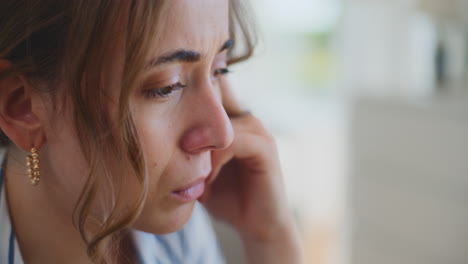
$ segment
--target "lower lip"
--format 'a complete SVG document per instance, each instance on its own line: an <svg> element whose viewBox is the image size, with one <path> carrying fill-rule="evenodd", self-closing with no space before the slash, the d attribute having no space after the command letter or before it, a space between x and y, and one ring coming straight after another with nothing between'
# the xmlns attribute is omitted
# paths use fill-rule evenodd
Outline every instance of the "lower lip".
<svg viewBox="0 0 468 264"><path fill-rule="evenodd" d="M205 188L205 183L204 181L188 189L182 191L178 191L172 192L172 196L179 200L183 202L189 202L194 201L201 197L204 192Z"/></svg>

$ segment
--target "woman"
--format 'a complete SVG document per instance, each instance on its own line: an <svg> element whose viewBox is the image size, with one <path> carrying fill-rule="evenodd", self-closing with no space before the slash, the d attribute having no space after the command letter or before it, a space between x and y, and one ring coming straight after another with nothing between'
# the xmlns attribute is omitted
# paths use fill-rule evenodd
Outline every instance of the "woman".
<svg viewBox="0 0 468 264"><path fill-rule="evenodd" d="M252 43L243 13L243 4L234 0L125 1L105 0L2 0L0 4L0 127L3 133L7 154L3 163L0 214L1 263L144 263L217 263L223 262L203 208L195 202L199 199L213 216L232 225L241 235L250 263L300 263L299 246L294 224L287 209L277 154L273 140L255 117L241 110L231 95L225 75L229 64L245 59L251 54ZM244 39L247 49L245 55L235 52L234 46Z"/></svg>

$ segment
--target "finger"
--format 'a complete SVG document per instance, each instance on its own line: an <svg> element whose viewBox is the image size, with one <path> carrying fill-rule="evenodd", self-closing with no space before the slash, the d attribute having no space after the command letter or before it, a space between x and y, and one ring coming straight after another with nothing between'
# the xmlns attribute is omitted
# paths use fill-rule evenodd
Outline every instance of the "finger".
<svg viewBox="0 0 468 264"><path fill-rule="evenodd" d="M229 162L234 159L244 160L249 159L256 162L257 167L260 163L267 164L271 163L267 157L273 157L274 149L266 147L272 143L264 140L270 137L259 120L249 114L244 114L231 119L231 121L235 134L233 143L227 149L213 151L211 154L212 170L206 183L207 185L204 193L199 201L203 202L207 200L210 194L211 186L218 176L222 168Z"/></svg>
<svg viewBox="0 0 468 264"><path fill-rule="evenodd" d="M221 82L221 88L222 102L228 116L236 116L241 114L244 113L241 106L239 102L232 91L228 81L226 79L222 79Z"/></svg>
<svg viewBox="0 0 468 264"><path fill-rule="evenodd" d="M232 149L226 149L228 150L218 151L213 151L212 154L212 164L213 168L212 171L212 177L209 179L208 183L212 183L216 178L219 172L225 164L227 164L234 156L234 152L233 154Z"/></svg>
<svg viewBox="0 0 468 264"><path fill-rule="evenodd" d="M208 198L210 194L211 190L211 186L216 179L217 179L218 175L225 164L226 165L233 158L234 154L231 149L225 149L227 150L216 151L212 151L211 156L212 170L206 182L206 186L205 191L201 197L199 199L200 202L205 202Z"/></svg>
<svg viewBox="0 0 468 264"><path fill-rule="evenodd" d="M230 120L235 132L235 136L233 144L230 147L235 157L240 159L247 158L251 156L256 156L259 154L266 154L263 152L267 151L267 156L271 156L272 152L270 151L276 151L276 145L272 136L267 131L261 122L261 121L249 113L248 113Z"/></svg>

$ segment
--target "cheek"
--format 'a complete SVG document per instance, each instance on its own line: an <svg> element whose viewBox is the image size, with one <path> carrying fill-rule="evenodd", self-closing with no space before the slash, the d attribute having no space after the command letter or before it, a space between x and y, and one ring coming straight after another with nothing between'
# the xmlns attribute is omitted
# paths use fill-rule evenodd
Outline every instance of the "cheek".
<svg viewBox="0 0 468 264"><path fill-rule="evenodd" d="M175 122L168 118L159 118L149 114L147 115L140 115L136 124L143 152L147 162L146 166L150 175L150 181L152 185L162 183L161 175L165 174L166 170L170 167L174 153L177 148L177 135L175 127Z"/></svg>
<svg viewBox="0 0 468 264"><path fill-rule="evenodd" d="M49 129L46 133L48 137L46 143L41 151L44 154L40 158L41 175L53 191L48 193L58 198L54 199L63 209L66 213L73 208L85 183L88 171L84 157L79 150L80 146L74 131L68 124L58 121L54 127L54 130Z"/></svg>

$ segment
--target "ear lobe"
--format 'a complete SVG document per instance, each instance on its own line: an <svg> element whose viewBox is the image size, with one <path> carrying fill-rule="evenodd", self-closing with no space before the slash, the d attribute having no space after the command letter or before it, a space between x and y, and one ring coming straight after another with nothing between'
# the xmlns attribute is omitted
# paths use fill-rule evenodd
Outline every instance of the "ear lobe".
<svg viewBox="0 0 468 264"><path fill-rule="evenodd" d="M0 81L0 127L4 133L8 136L10 140L23 150L28 151L33 147L39 148L43 144L44 136L39 118L37 116L33 111L32 103L33 97L32 98L31 88L24 78L16 74L11 75ZM0 72L5 69L6 64L0 61Z"/></svg>

